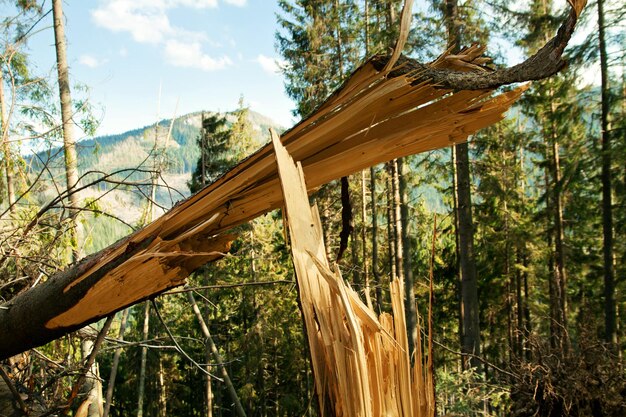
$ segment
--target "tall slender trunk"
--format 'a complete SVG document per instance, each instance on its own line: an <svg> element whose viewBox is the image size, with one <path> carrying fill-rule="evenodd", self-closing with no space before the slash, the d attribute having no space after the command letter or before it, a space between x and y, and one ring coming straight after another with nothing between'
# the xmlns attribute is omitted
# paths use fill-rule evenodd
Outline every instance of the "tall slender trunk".
<svg viewBox="0 0 626 417"><path fill-rule="evenodd" d="M394 228L394 246L395 258L396 278L404 278L404 267L403 256L404 254L402 238L401 198L400 197L399 183L398 166L397 160L393 160L390 165L391 167L391 171L392 201Z"/></svg>
<svg viewBox="0 0 626 417"><path fill-rule="evenodd" d="M387 238L388 260L390 280L397 278L396 261L396 255L395 246L396 240L395 233L395 212L393 202L393 190L391 170L391 162L386 163L387 173L386 201L387 219Z"/></svg>
<svg viewBox="0 0 626 417"><path fill-rule="evenodd" d="M461 277L460 260L459 247L460 249L459 238L458 195L457 176L456 153L456 148L452 145L451 150L452 178L453 215L454 225L455 249L455 266L457 273L457 278L455 287L456 293L456 299L458 311L458 337L459 345L463 347L464 333L464 326L465 318L461 294ZM466 362L465 358L461 357L460 364L461 369L465 370L466 366Z"/></svg>
<svg viewBox="0 0 626 417"><path fill-rule="evenodd" d="M544 170L544 175L545 193L547 197L545 200L546 208L546 214L545 218L546 226L546 241L548 249L548 272L549 294L550 326L549 324L550 334L550 344L552 348L556 348L559 344L559 334L558 325L559 321L558 306L559 302L555 288L555 256L553 248L554 244L553 231L553 216L550 215L553 211L552 197L552 187L550 181L550 169L546 166ZM548 159L548 154L546 149L546 162Z"/></svg>
<svg viewBox="0 0 626 417"><path fill-rule="evenodd" d="M609 120L609 84L607 51L605 37L604 4L604 0L598 0L598 27L601 73L601 131L602 167L601 171L602 191L602 210L603 244L604 299L605 319L605 341L617 347L617 336L614 269L613 244L612 186L611 161L611 142Z"/></svg>
<svg viewBox="0 0 626 417"><path fill-rule="evenodd" d="M205 376L205 380L206 384L205 389L205 402L206 408L205 413L206 417L213 417L213 397L211 377L209 374L211 370L211 366L207 364L206 369L207 373ZM211 353L210 348L206 345L205 354L205 362L210 365L211 359Z"/></svg>
<svg viewBox="0 0 626 417"><path fill-rule="evenodd" d="M375 294L376 310L378 313L382 312L382 285L380 277L380 272L378 268L378 226L377 207L376 184L376 172L374 167L370 167L370 188L371 200L372 222L372 272L375 289Z"/></svg>
<svg viewBox="0 0 626 417"><path fill-rule="evenodd" d="M159 417L167 417L167 388L165 382L165 377L163 365L163 359L161 355L159 357L158 386L159 384L159 409L158 411Z"/></svg>
<svg viewBox="0 0 626 417"><path fill-rule="evenodd" d="M400 157L397 161L398 175L398 187L400 202L401 238L403 253L403 267L405 291L405 310L407 334L410 354L411 356L416 346L418 334L417 333L417 310L416 306L411 254L411 243L408 232L409 216L406 176L404 170L404 159Z"/></svg>
<svg viewBox="0 0 626 417"><path fill-rule="evenodd" d="M456 165L458 196L457 206L459 233L459 259L461 279L461 300L463 311L463 336L462 351L467 354L480 355L480 336L478 290L476 268L474 254L474 229L472 216L468 143L456 145ZM471 367L477 367L480 363L474 356L469 360Z"/></svg>
<svg viewBox="0 0 626 417"><path fill-rule="evenodd" d="M194 298L192 292L187 292L188 299L199 322L203 333L206 339L207 344L213 354L216 361L222 377L228 389L229 394L234 404L236 413L240 417L245 417L246 415L224 364L224 361L216 346Z"/></svg>
<svg viewBox="0 0 626 417"><path fill-rule="evenodd" d="M367 253L367 230L366 226L367 214L367 198L366 175L365 170L361 172L361 195L362 199L361 203L361 233L363 268L363 278L365 297L367 305L373 309L373 305L370 290L370 275L368 258Z"/></svg>
<svg viewBox="0 0 626 417"><path fill-rule="evenodd" d="M78 185L78 173L76 144L73 132L73 115L68 70L67 58L62 5L62 0L52 0L53 11L55 42L60 100L64 149L66 182L69 195L70 228L72 248L72 258L74 262L82 257L82 248L83 238L78 219L79 213L79 194L71 191Z"/></svg>
<svg viewBox="0 0 626 417"><path fill-rule="evenodd" d="M146 346L142 346L141 351L140 367L138 392L137 411L137 417L142 417L144 414L145 383L146 378L147 356L148 349ZM149 334L150 301L146 301L144 304L144 316L142 336L142 341L147 341Z"/></svg>
<svg viewBox="0 0 626 417"><path fill-rule="evenodd" d="M469 148L467 143L455 144L455 170L456 202L456 213L458 241L458 256L460 279L461 317L462 325L461 346L464 353L480 355L480 333L478 293L473 241L474 237L474 229L472 215L469 161ZM460 49L460 25L458 13L458 0L446 0L444 13L448 37L448 47L457 53ZM469 362L472 367L477 367L480 363L476 358L472 357Z"/></svg>
<svg viewBox="0 0 626 417"><path fill-rule="evenodd" d="M99 376L99 368L97 362L94 361L91 365L87 372L82 390L87 393L87 400L91 402L87 410L86 417L100 417L103 413L103 408L102 387ZM83 358L88 358L94 348L94 339L88 336L81 339L81 346Z"/></svg>
<svg viewBox="0 0 626 417"><path fill-rule="evenodd" d="M454 53L458 52L460 49L461 36L460 35L460 23L458 13L458 4L457 0L445 0L445 11L444 11L447 36L447 48L452 48Z"/></svg>
<svg viewBox="0 0 626 417"><path fill-rule="evenodd" d="M8 116L6 112L6 105L4 91L4 86L3 69L0 68L0 119L2 139L2 149L4 161L4 170L7 194L7 202L9 206L10 213L14 214L16 210L15 204L14 173L13 159L9 141L9 125Z"/></svg>
<svg viewBox="0 0 626 417"><path fill-rule="evenodd" d="M115 384L121 354L123 350L120 346L115 351L111 367L111 370L107 387L103 417L108 417L110 411ZM123 340L129 314L130 308L126 308L123 312L121 317L120 326L118 337L119 341Z"/></svg>
<svg viewBox="0 0 626 417"><path fill-rule="evenodd" d="M559 143L555 140L552 144L552 161L551 165L554 184L552 188L553 192L554 240L555 244L554 251L555 251L554 288L556 292L557 304L557 311L560 337L564 338L567 326L566 309L567 309L566 300L566 275L565 268L564 235L563 208L561 186L561 174L559 150Z"/></svg>
<svg viewBox="0 0 626 417"><path fill-rule="evenodd" d="M556 342L561 351L565 352L569 345L567 333L567 294L566 296L567 280L565 263L564 240L564 228L563 211L562 188L562 178L560 162L560 149L559 145L556 125L554 121L556 114L556 105L553 99L551 100L550 107L551 128L550 135L550 145L551 151L549 167L552 180L552 204L554 250L553 286L555 305L555 318ZM551 87L549 90L549 97L552 99L553 95Z"/></svg>

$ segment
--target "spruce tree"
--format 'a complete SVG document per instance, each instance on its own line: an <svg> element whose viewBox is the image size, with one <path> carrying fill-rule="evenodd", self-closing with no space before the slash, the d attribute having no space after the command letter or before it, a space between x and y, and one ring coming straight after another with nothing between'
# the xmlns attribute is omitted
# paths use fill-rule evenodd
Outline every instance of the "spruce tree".
<svg viewBox="0 0 626 417"><path fill-rule="evenodd" d="M197 143L200 149L200 158L192 176L191 180L188 184L189 188L192 193L196 192L204 186L214 181L228 169L231 163L230 151L228 147L231 132L227 129L225 117L215 114L211 114L202 119L202 127L201 132L197 139Z"/></svg>

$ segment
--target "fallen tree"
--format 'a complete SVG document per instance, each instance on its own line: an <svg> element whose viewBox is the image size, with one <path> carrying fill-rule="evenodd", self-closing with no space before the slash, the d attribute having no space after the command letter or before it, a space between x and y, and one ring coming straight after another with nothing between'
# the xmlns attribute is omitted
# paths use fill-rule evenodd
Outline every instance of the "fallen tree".
<svg viewBox="0 0 626 417"><path fill-rule="evenodd" d="M487 68L482 48L474 46L454 55L446 53L430 64L422 64L405 57L374 56L358 68L345 83L310 116L282 135L281 141L291 156L302 163L309 193L327 182L391 159L449 146L466 140L469 135L502 119L504 113L525 90L526 86L492 97L493 89L502 85L551 76L564 67L562 55L586 0L570 0L572 9L556 35L534 56L514 67L495 71ZM131 305L183 284L187 276L203 264L219 259L228 249L235 236L227 232L234 227L284 204L273 149L269 143L213 183L179 204L153 223L22 293L0 306L0 360L46 343Z"/></svg>

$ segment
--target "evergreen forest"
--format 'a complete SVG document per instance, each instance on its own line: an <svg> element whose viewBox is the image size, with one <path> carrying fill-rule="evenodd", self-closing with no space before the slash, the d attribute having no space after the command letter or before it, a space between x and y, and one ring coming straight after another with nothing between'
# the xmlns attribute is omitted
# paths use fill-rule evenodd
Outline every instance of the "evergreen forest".
<svg viewBox="0 0 626 417"><path fill-rule="evenodd" d="M393 310L389 284L401 276L406 288L405 308L410 347L431 361L437 416L626 416L626 120L626 3L614 0L589 0L579 18L575 34L564 53L567 64L556 75L532 82L502 120L451 146L391 160L320 186L309 198L319 210L327 256L348 283L377 314ZM99 136L97 111L84 87L68 73L63 9L76 1L8 0L1 2L0 78L1 130L0 168L0 416L206 416L329 416L318 400L294 267L282 209L270 211L228 231L236 236L217 260L196 266L184 284L156 292L89 325L7 356L1 347L18 336L9 331L32 323L2 323L4 313L18 299L80 261L110 256L106 248L147 227L190 196L199 195L270 141L269 128L285 133L289 129L250 109L244 90L234 110L206 109L165 118L123 134ZM310 116L372 55L391 53L399 37L404 0L277 0L275 47L285 91L294 104L293 117L301 121ZM453 59L474 44L484 45L491 61L480 62L489 71L510 66L535 54L554 36L570 10L570 2L553 0L421 0L414 3L403 55L422 63L434 62L445 51ZM56 57L54 69L42 69L29 53L29 37L42 31ZM431 346L414 346L412 334L430 327ZM490 94L510 92L516 85L503 85ZM29 308L53 308L56 299Z"/></svg>

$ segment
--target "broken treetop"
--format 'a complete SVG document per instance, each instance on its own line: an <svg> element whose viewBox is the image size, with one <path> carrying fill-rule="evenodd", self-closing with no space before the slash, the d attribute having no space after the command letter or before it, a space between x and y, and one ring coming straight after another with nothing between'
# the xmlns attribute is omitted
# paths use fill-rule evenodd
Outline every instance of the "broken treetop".
<svg viewBox="0 0 626 417"><path fill-rule="evenodd" d="M227 251L234 236L226 233L231 228L284 205L272 145L268 144L232 169L216 181L182 202L151 224L10 300L0 308L0 359L42 344L168 289L184 284L186 277L201 265L220 258ZM451 79L465 79L470 75L484 80L494 76L499 86L502 72L485 69L481 48L473 46L455 55L446 53L431 64L423 65L406 58L400 58L391 70L384 70L389 58L377 56L369 60L354 72L344 85L310 116L285 133L281 139L290 155L302 164L309 192L330 181L391 159L441 148L465 141L469 135L502 119L505 111L519 98L525 86L493 97L491 87L478 90L452 90L454 83L444 88L432 81L452 73ZM553 49L544 76L548 76L562 67L560 55L571 34L578 12L577 8L563 25L559 33L539 54L551 44Z"/></svg>

